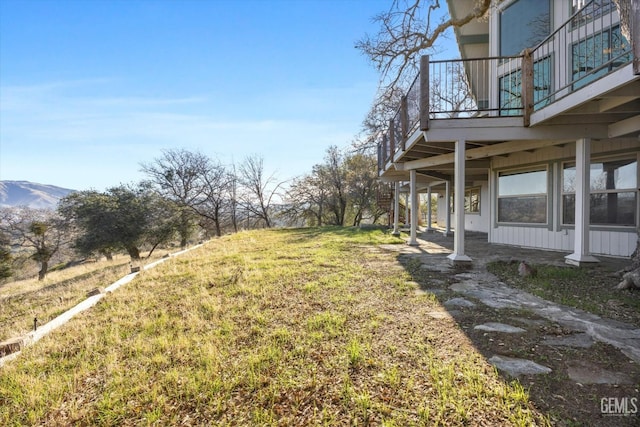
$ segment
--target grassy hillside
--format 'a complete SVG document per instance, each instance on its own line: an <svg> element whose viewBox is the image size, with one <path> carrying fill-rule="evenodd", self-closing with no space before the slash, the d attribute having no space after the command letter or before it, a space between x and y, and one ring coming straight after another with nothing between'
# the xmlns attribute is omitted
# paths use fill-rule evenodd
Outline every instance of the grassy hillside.
<svg viewBox="0 0 640 427"><path fill-rule="evenodd" d="M134 280L22 354L20 358L0 368L0 425L147 425L400 425L543 425L547 421L534 410L519 383L504 383L453 322L434 321L427 313L442 309L432 295L419 292L406 271L376 244L403 242L378 230L326 228L245 232L219 239L143 273Z"/></svg>
<svg viewBox="0 0 640 427"><path fill-rule="evenodd" d="M112 283L130 272L130 257L125 255L116 255L112 261L93 262L62 269L52 269L43 281L39 281L36 276L29 279L17 280L0 285L0 341L23 335L31 330L33 326L33 319L37 318L40 325L45 324L82 301L86 298L88 292L96 288L105 288ZM150 258L145 258L138 263L145 264L158 260L162 255L158 252Z"/></svg>

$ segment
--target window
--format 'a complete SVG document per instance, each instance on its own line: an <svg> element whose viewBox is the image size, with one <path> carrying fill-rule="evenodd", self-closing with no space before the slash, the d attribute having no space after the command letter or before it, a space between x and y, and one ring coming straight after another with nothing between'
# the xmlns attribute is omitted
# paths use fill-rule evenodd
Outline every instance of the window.
<svg viewBox="0 0 640 427"><path fill-rule="evenodd" d="M464 207L466 213L480 213L480 196L481 190L480 186L475 188L465 190ZM454 199L455 201L454 193L452 192L450 203L450 210L453 214L455 208Z"/></svg>
<svg viewBox="0 0 640 427"><path fill-rule="evenodd" d="M550 33L551 24L550 17L550 0L517 0L503 10L500 14L500 56L512 56L520 54L526 48L532 48L545 39Z"/></svg>
<svg viewBox="0 0 640 427"><path fill-rule="evenodd" d="M498 222L505 223L522 223L543 224L547 223L547 168L520 172L499 172L498 177Z"/></svg>
<svg viewBox="0 0 640 427"><path fill-rule="evenodd" d="M600 225L636 226L637 171L637 159L619 159L593 162L590 167L590 224ZM575 163L565 163L563 170L563 187L562 206L563 224L575 224L575 190L576 168Z"/></svg>
<svg viewBox="0 0 640 427"><path fill-rule="evenodd" d="M628 41L622 36L619 25L598 33L572 46L572 81L575 82L573 86L574 90L584 86L615 69L627 63L631 60L631 55Z"/></svg>

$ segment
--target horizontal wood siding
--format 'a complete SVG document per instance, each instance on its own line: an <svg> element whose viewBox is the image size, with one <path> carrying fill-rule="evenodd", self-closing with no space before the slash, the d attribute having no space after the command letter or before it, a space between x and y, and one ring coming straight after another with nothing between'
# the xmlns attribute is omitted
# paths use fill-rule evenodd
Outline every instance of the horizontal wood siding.
<svg viewBox="0 0 640 427"><path fill-rule="evenodd" d="M574 229L559 229L559 218L549 218L552 226L548 227L509 226L499 225L492 229L489 234L491 243L495 243L568 252L572 252L574 244ZM551 211L555 216L560 210L560 196L557 192L561 169L561 162L575 160L575 143L568 143L563 146L551 147L529 152L514 153L504 157L493 157L492 162L492 170L513 168L532 165L547 164L554 180L554 192L549 201L552 205ZM631 255L635 249L637 240L637 235L634 229L625 229L621 230L591 230L590 235L590 251L595 255L601 255L627 257ZM637 153L640 149L640 143L630 140L623 141L611 140L603 140L591 142L591 158L610 153L621 153L626 151L630 153ZM496 212L492 212L491 221L495 221Z"/></svg>
<svg viewBox="0 0 640 427"><path fill-rule="evenodd" d="M566 252L573 252L574 230L565 230L558 232L550 231L545 228L500 226L491 231L491 243L511 245L525 247L556 250ZM635 232L619 231L590 231L590 243L591 253L595 255L601 255L623 257L627 257L632 254L636 246L637 236Z"/></svg>

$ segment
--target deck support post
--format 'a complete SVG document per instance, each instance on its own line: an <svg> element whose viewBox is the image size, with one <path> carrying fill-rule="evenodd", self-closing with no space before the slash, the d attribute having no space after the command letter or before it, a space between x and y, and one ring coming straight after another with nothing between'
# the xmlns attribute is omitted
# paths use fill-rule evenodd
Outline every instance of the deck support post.
<svg viewBox="0 0 640 427"><path fill-rule="evenodd" d="M407 193L405 193L405 226L407 226L408 225L410 220L409 216L410 212L409 207L409 194Z"/></svg>
<svg viewBox="0 0 640 427"><path fill-rule="evenodd" d="M400 236L399 225L399 213L400 205L399 201L400 195L400 184L398 180L394 184L393 210L394 214L393 225L393 229L392 236Z"/></svg>
<svg viewBox="0 0 640 427"><path fill-rule="evenodd" d="M449 201L451 197L451 183L448 179L445 183L445 229L443 233L446 236L452 236L451 227L451 210Z"/></svg>
<svg viewBox="0 0 640 427"><path fill-rule="evenodd" d="M453 264L464 263L468 263L473 260L465 254L465 209L464 205L465 189L465 156L466 140L457 140L455 144L454 182L455 186L454 195L455 228L454 237L454 252L447 257Z"/></svg>
<svg viewBox="0 0 640 427"><path fill-rule="evenodd" d="M411 246L418 246L417 237L418 209L419 211L418 202L417 179L417 173L415 169L410 171L410 185L411 207L410 234L410 239L407 243Z"/></svg>
<svg viewBox="0 0 640 427"><path fill-rule="evenodd" d="M427 189L427 226L426 231L427 233L431 233L435 230L432 228L432 192L431 185L429 185Z"/></svg>
<svg viewBox="0 0 640 427"><path fill-rule="evenodd" d="M599 262L599 260L591 255L589 246L590 230L590 138L581 138L576 141L576 167L575 190L575 221L574 252L565 257L565 262L570 265L581 266L590 263Z"/></svg>

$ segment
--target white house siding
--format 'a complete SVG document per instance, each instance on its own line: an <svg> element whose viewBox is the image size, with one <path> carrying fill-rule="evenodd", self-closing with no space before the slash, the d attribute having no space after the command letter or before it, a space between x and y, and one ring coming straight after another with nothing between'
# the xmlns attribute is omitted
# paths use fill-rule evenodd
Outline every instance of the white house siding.
<svg viewBox="0 0 640 427"><path fill-rule="evenodd" d="M493 243L504 244L526 247L572 252L574 243L574 229L561 227L559 215L561 199L560 189L561 169L562 162L575 160L575 143L569 143L562 147L555 147L538 150L532 153L525 152L492 159L491 184L493 189L496 171L507 169L539 165L548 165L548 169L552 183L552 189L548 196L548 200L552 205L550 223L546 226L539 226L497 225L496 220L496 208L495 194L491 200L491 208L489 236L489 241ZM590 251L596 255L601 255L627 257L631 255L635 249L637 240L637 234L635 228L629 227L590 230ZM596 158L608 154L617 155L627 153L635 153L636 157L640 151L640 142L628 141L592 141L591 146L591 157Z"/></svg>
<svg viewBox="0 0 640 427"><path fill-rule="evenodd" d="M556 250L566 252L573 252L574 230L569 229L556 232L543 228L500 226L492 230L490 242L495 243L506 244L524 247ZM635 249L637 237L636 232L592 230L590 234L590 243L591 253L598 255L628 257Z"/></svg>

